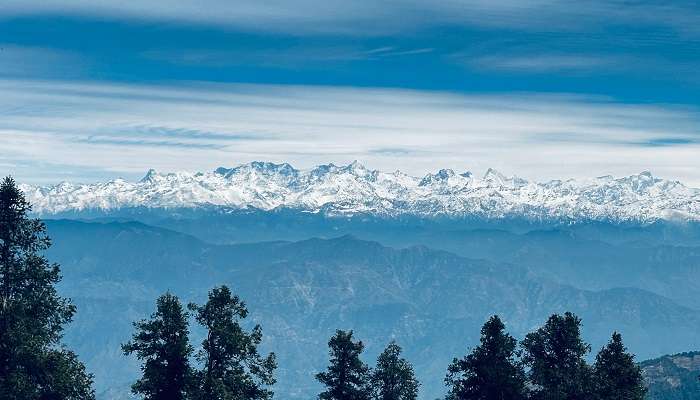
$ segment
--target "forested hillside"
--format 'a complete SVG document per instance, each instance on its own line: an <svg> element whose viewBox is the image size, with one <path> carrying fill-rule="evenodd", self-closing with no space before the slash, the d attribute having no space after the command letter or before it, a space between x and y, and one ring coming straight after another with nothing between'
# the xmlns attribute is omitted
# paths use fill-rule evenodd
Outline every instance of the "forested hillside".
<svg viewBox="0 0 700 400"><path fill-rule="evenodd" d="M201 301L210 288L221 283L233 287L255 311L252 319L266 329L265 349L276 349L280 363L277 391L291 397L305 397L319 388L308 376L323 366L324 354L318 350L336 328L355 329L365 342L369 358L376 356L389 339L396 338L404 347L408 358L413 359L427 397L444 394L443 376L449 360L476 342L480 324L493 313L501 314L515 337L522 337L553 313L571 311L581 316L585 325L584 336L597 350L607 341L613 329L623 333L630 350L645 358L692 348L700 339L694 327L700 325L700 313L643 289L621 288L593 291L583 290L548 279L520 266L484 260L474 260L421 246L396 249L348 236L331 239L312 239L295 242L270 242L215 246L181 233L133 222L90 223L73 221L47 221L55 244L48 255L65 266L62 290L73 298L81 311L67 337L95 371L97 389L106 390L116 384L127 385L137 372L136 365L125 361L117 349L130 336L130 322L146 315L154 299L168 289L188 301ZM109 375L109 381L99 379Z"/></svg>
<svg viewBox="0 0 700 400"><path fill-rule="evenodd" d="M645 361L641 363L642 371L649 388L648 397L652 400L692 400L700 398L700 352L696 351L694 352L687 352L665 356L651 360Z"/></svg>

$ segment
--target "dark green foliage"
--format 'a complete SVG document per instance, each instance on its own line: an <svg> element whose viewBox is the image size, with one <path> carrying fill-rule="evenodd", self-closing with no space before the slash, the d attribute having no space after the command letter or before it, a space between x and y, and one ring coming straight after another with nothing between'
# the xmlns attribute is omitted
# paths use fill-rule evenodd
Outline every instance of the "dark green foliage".
<svg viewBox="0 0 700 400"><path fill-rule="evenodd" d="M405 359L401 357L402 348L393 341L392 341L378 357L376 367L372 372L370 381L372 389L372 397L377 400L416 400L420 384L415 377L412 365Z"/></svg>
<svg viewBox="0 0 700 400"><path fill-rule="evenodd" d="M207 303L203 306L190 304L190 309L195 312L196 319L208 332L198 356L203 365L203 370L197 373L198 385L193 398L205 400L220 400L227 399L244 400L271 399L274 393L267 387L276 383L273 374L276 367L276 361L274 352L265 357L259 355L258 346L262 340L262 329L258 324L249 332L244 331L238 321L247 317L248 312L244 303L225 286L221 286L210 291Z"/></svg>
<svg viewBox="0 0 700 400"><path fill-rule="evenodd" d="M529 368L529 381L536 386L532 392L532 399L555 400L590 400L592 390L590 368L585 361L584 357L590 350L590 346L581 339L580 332L581 320L572 313L568 312L563 315L556 314L551 316L544 326L526 336L522 343L524 351L523 360Z"/></svg>
<svg viewBox="0 0 700 400"><path fill-rule="evenodd" d="M136 330L131 341L121 346L126 356L136 352L138 359L144 361L142 366L143 376L132 387L132 393L144 396L144 400L181 400L187 398L188 386L192 373L189 363L189 357L193 351L188 340L188 316L178 298L170 293L166 293L157 299L157 310L149 320L144 320L134 323Z"/></svg>
<svg viewBox="0 0 700 400"><path fill-rule="evenodd" d="M43 357L43 373L39 380L40 386L44 388L44 392L39 398L43 400L94 399L92 387L92 376L87 374L84 366L73 352L65 349L47 351Z"/></svg>
<svg viewBox="0 0 700 400"><path fill-rule="evenodd" d="M318 373L315 378L326 386L326 390L318 396L320 400L365 400L370 397L369 378L369 369L366 364L362 362L359 356L365 348L361 341L353 342L353 331L347 331L337 330L335 335L328 341L330 360L330 364L325 372Z"/></svg>
<svg viewBox="0 0 700 400"><path fill-rule="evenodd" d="M462 359L454 359L452 363L448 368L448 373L445 380L449 388L448 400L521 400L526 398L525 374L522 365L517 358L516 349L518 341L505 332L505 327L498 316L492 316L484 325L481 330L480 344L468 355Z"/></svg>
<svg viewBox="0 0 700 400"><path fill-rule="evenodd" d="M623 344L621 334L614 332L611 341L597 354L593 372L595 393L598 400L643 400L645 396L646 391L640 367L634 361L634 356L628 353L626 348Z"/></svg>
<svg viewBox="0 0 700 400"><path fill-rule="evenodd" d="M91 387L92 377L86 373L84 367L73 353L61 347L60 340L64 324L70 322L76 309L67 299L60 297L54 287L60 280L60 271L58 265L49 263L42 253L51 245L42 222L28 217L31 207L12 179L7 176L0 185L0 396L3 400L60 399L93 399L94 395Z"/></svg>

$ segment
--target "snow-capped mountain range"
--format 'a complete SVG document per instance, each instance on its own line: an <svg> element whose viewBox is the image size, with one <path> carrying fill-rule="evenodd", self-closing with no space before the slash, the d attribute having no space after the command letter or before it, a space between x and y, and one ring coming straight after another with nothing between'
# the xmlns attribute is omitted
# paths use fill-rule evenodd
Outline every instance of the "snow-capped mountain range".
<svg viewBox="0 0 700 400"><path fill-rule="evenodd" d="M298 170L287 164L254 162L233 168L221 168L205 173L178 172L164 174L151 170L139 182L130 182L120 179L94 184L75 184L64 182L54 186L40 186L20 185L38 214L44 215L91 210L110 211L134 207L157 208L181 208L220 207L224 209L255 209L268 210L286 208L307 212L320 212L330 215L370 214L379 216L470 217L493 219L514 217L536 220L640 222L647 223L659 220L700 220L700 189L690 188L678 182L656 178L648 172L621 178L607 176L584 180L557 180L540 183L516 177L507 177L491 168L481 179L469 173L458 173L445 169L421 178L398 172L388 173L368 169L356 161L346 166L322 165L306 170Z"/></svg>

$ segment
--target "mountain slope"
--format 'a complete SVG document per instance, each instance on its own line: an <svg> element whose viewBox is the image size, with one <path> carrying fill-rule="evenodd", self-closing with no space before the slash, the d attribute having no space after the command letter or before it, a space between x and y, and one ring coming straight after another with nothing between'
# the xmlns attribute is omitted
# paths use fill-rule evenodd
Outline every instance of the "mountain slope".
<svg viewBox="0 0 700 400"><path fill-rule="evenodd" d="M700 398L700 352L686 352L681 354L668 355L652 360L645 361L640 364L649 389L648 396L649 400L695 400Z"/></svg>
<svg viewBox="0 0 700 400"><path fill-rule="evenodd" d="M393 247L423 245L467 257L517 265L552 280L584 289L601 290L619 287L634 287L650 291L692 308L700 309L700 232L699 224L684 224L660 223L644 226L630 226L602 223L565 226L516 226L509 221L485 223L461 221L407 219L393 220L365 217L331 218L316 214L285 212L239 212L224 214L217 212L192 212L188 214L153 210L131 217L140 219L149 224L194 235L208 242L227 243L280 240L298 241L311 237L336 237L347 233Z"/></svg>
<svg viewBox="0 0 700 400"><path fill-rule="evenodd" d="M263 324L266 348L279 354L280 368L277 390L282 398L310 398L318 389L312 375L326 364L326 340L336 328L355 329L368 348L365 359L370 362L388 341L394 338L404 346L424 384L423 398L435 398L443 393L442 377L451 358L464 354L478 339L479 327L490 314L501 314L513 334L520 337L540 324L553 312L573 311L583 317L586 337L596 350L607 341L612 330L621 330L630 349L644 358L695 347L700 343L700 312L683 307L667 299L639 289L587 291L532 276L526 270L509 265L469 259L419 246L399 250L347 236L327 240L311 239L298 242L274 242L231 245L211 245L182 234L138 223L91 223L55 220L47 223L55 245L48 256L63 265L62 293L75 299L79 312L66 337L96 375L99 391L124 387L136 376L137 368L133 360L126 361L119 353L119 344L128 339L133 321L150 313L156 296L169 289L187 301L203 301L210 287L227 283L249 303L252 321ZM194 329L195 343L202 332Z"/></svg>
<svg viewBox="0 0 700 400"><path fill-rule="evenodd" d="M383 216L463 217L493 219L508 218L523 218L528 220L641 222L648 223L659 220L700 220L700 190L686 187L680 183L656 178L647 172L618 179L607 176L583 181L568 180L538 183L515 177L507 177L492 169L479 179L468 173L458 174L448 169L420 178L409 176L400 172L386 173L368 169L356 162L346 166L324 165L305 171L295 169L288 164L254 162L233 168L220 168L210 173L184 173L160 174L152 170L140 181L135 183L120 180L88 185L65 183L47 187L21 186L37 213L45 215L95 210L106 212L126 208L177 208L222 207L234 209L252 208L266 210L284 208L335 215L369 214Z"/></svg>

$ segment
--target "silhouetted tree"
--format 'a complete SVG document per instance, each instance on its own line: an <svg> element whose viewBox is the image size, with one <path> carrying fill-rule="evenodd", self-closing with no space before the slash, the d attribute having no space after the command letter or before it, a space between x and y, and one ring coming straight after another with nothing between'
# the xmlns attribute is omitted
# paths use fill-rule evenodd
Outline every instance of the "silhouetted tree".
<svg viewBox="0 0 700 400"><path fill-rule="evenodd" d="M498 316L493 316L482 326L480 344L474 348L472 352L461 360L455 358L448 368L448 373L445 380L449 388L448 399L453 400L522 400L526 398L525 372L516 355L517 340L505 332L505 326Z"/></svg>
<svg viewBox="0 0 700 400"><path fill-rule="evenodd" d="M259 355L258 346L262 340L262 328L257 324L249 333L241 327L239 320L246 318L248 314L245 304L224 285L209 292L207 303L203 306L190 304L190 309L195 312L196 319L207 331L207 335L202 344L198 357L203 364L203 370L198 373L198 390L195 397L204 400L220 400L227 399L246 400L271 399L274 393L268 387L276 383L273 374L276 367L275 354L271 353L265 357Z"/></svg>
<svg viewBox="0 0 700 400"><path fill-rule="evenodd" d="M378 357L376 368L372 371L370 380L372 389L372 397L377 400L416 400L418 393L419 383L415 377L412 365L405 359L401 357L402 348L393 341L392 341Z"/></svg>
<svg viewBox="0 0 700 400"><path fill-rule="evenodd" d="M628 353L626 348L623 344L621 335L615 331L610 342L600 350L596 357L596 361L594 365L594 387L597 400L642 400L645 398L646 390L640 367L634 361L634 356Z"/></svg>
<svg viewBox="0 0 700 400"><path fill-rule="evenodd" d="M59 399L91 399L95 397L92 388L92 376L86 373L83 365L72 352L62 347L60 342L63 326L70 322L76 310L69 300L59 296L55 288L61 277L58 264L50 264L42 254L51 244L42 221L28 217L32 208L12 178L7 177L0 184L0 398L4 400Z"/></svg>
<svg viewBox="0 0 700 400"><path fill-rule="evenodd" d="M529 380L535 387L532 392L532 397L536 399L555 400L590 400L592 391L591 378L591 369L586 363L584 357L590 350L590 346L581 339L580 332L581 320L572 313L568 312L563 315L556 314L551 316L544 326L526 336L522 343L524 351L523 360L529 368Z"/></svg>
<svg viewBox="0 0 700 400"><path fill-rule="evenodd" d="M166 293L157 299L157 309L150 319L133 323L137 331L133 335L132 340L121 347L126 355L136 353L138 359L144 361L142 368L143 375L132 387L132 393L144 396L144 400L180 400L188 398L188 384L192 374L189 358L193 351L188 338L188 314L184 309L178 298L170 293Z"/></svg>
<svg viewBox="0 0 700 400"><path fill-rule="evenodd" d="M326 386L326 390L319 395L319 399L324 400L366 400L370 397L369 378L369 368L363 363L359 357L365 347L361 341L353 342L353 331L347 331L337 330L335 335L328 341L330 360L330 364L325 372L318 373L315 378Z"/></svg>

